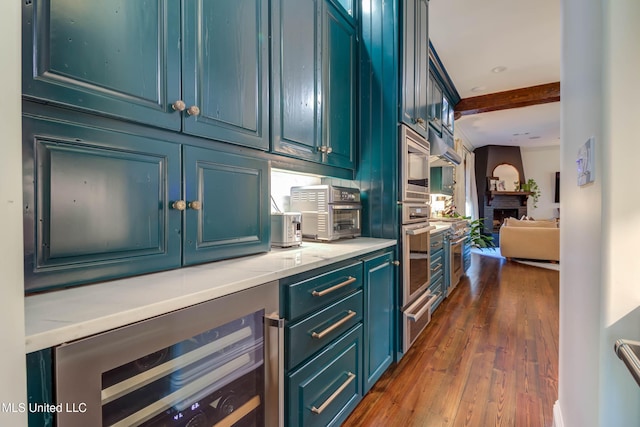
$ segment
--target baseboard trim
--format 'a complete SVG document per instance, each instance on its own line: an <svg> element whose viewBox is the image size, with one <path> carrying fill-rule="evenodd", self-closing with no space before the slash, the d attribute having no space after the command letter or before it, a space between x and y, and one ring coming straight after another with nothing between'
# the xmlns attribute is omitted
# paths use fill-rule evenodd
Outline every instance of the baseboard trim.
<svg viewBox="0 0 640 427"><path fill-rule="evenodd" d="M553 407L553 427L564 427L561 410L560 406L559 401L556 401Z"/></svg>

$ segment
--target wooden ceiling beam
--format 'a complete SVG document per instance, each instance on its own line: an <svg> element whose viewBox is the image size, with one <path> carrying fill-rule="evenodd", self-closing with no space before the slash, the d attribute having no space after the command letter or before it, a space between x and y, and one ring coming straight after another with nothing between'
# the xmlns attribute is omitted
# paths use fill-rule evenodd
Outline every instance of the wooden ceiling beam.
<svg viewBox="0 0 640 427"><path fill-rule="evenodd" d="M546 84L496 93L474 97L461 99L455 106L454 113L457 120L461 116L522 107L560 101L560 82L555 82Z"/></svg>

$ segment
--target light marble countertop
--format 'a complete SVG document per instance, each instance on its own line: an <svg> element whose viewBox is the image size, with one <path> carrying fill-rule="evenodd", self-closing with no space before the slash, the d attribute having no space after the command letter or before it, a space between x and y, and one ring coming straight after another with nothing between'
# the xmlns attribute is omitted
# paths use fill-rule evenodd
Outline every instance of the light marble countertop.
<svg viewBox="0 0 640 427"><path fill-rule="evenodd" d="M269 282L396 245L396 240L368 238L358 238L326 243L304 242L300 248L273 249L267 253L220 261L163 272L149 274L29 296L25 298L26 338L26 353L32 352L109 330Z"/></svg>

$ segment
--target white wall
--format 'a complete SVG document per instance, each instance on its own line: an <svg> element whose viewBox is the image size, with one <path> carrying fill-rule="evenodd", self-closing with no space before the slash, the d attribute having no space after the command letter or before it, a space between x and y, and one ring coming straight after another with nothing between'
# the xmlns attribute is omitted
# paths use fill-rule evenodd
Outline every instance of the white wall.
<svg viewBox="0 0 640 427"><path fill-rule="evenodd" d="M0 77L3 99L0 105L0 144L2 148L0 159L0 223L3 227L0 242L0 341L2 348L0 355L0 403L26 403L25 369L24 320L22 257L22 199L21 176L21 83L20 76L21 46L20 42L21 22L20 2L3 2L0 12L0 57L3 65L0 69ZM15 426L26 425L26 414L4 412L0 411L0 426Z"/></svg>
<svg viewBox="0 0 640 427"><path fill-rule="evenodd" d="M640 390L613 351L613 343L616 338L640 339L640 284L635 253L640 232L640 201L633 193L633 182L638 175L637 160L640 156L640 147L634 133L640 112L635 102L640 92L640 81L637 70L640 65L640 53L636 46L639 39L640 5L636 0L562 0L563 46L561 97L562 131L561 142L561 207L562 211L561 242L559 398L562 423L565 427L616 426L638 425L640 418ZM578 188L575 160L579 148L592 135L596 139L596 182Z"/></svg>
<svg viewBox="0 0 640 427"><path fill-rule="evenodd" d="M535 147L522 147L521 151L524 173L527 180L533 178L538 185L541 194L537 203L537 208L534 207L533 200L529 197L528 204L528 215L536 219L544 219L557 217L557 208L559 208L559 203L554 203L555 191L555 173L560 171L560 146Z"/></svg>

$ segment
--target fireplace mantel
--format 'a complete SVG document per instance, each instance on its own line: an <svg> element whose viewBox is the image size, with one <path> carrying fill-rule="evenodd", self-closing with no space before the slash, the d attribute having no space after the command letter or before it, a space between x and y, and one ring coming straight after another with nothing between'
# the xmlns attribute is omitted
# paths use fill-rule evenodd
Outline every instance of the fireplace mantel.
<svg viewBox="0 0 640 427"><path fill-rule="evenodd" d="M532 192L522 191L487 191L488 197L487 203L490 207L495 196L512 196L519 197L521 206L526 206L527 199L529 195L533 194Z"/></svg>

